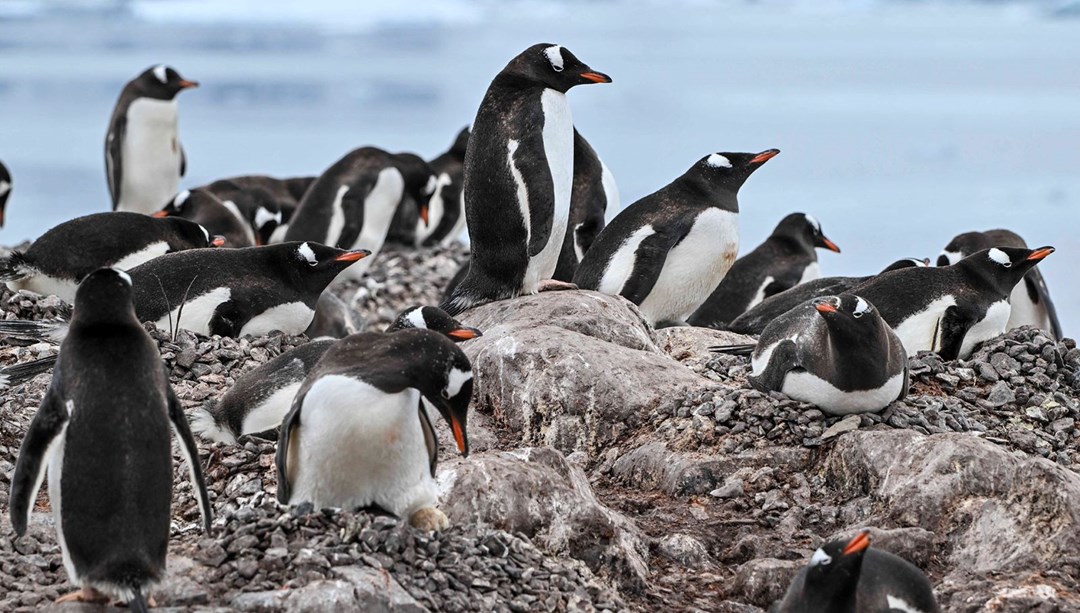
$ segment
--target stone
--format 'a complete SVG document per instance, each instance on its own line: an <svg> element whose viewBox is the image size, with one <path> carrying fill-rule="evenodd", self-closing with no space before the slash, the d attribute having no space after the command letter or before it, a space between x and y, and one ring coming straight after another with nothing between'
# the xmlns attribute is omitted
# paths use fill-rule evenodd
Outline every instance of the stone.
<svg viewBox="0 0 1080 613"><path fill-rule="evenodd" d="M862 418L858 415L849 415L827 428L821 436L824 441L838 436L843 433L858 430Z"/></svg>

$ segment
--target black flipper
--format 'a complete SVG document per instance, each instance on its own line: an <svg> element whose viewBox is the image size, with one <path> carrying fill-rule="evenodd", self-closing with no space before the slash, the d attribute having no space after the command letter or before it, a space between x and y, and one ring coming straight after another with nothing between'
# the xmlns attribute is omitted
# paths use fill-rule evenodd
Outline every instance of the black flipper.
<svg viewBox="0 0 1080 613"><path fill-rule="evenodd" d="M340 234L334 246L341 249L351 249L361 233L364 221L365 207L366 200L375 184L375 177L366 177L361 181L350 187L349 191L342 198L341 205L344 215L344 224Z"/></svg>
<svg viewBox="0 0 1080 613"><path fill-rule="evenodd" d="M511 161L515 170L524 180L530 219L526 222L529 229L527 251L529 259L540 253L547 244L552 232L554 204L554 184L543 144L542 121L530 138L525 139L512 154ZM559 237L557 241L562 242L563 237ZM510 203L516 209L516 203Z"/></svg>
<svg viewBox="0 0 1080 613"><path fill-rule="evenodd" d="M180 150L180 161L179 176L184 177L186 173L187 166L186 153L181 145Z"/></svg>
<svg viewBox="0 0 1080 613"><path fill-rule="evenodd" d="M640 305L650 293L655 285L665 264L668 253L684 239L692 226L688 224L674 232L660 233L649 236L641 242L637 249L634 268L619 294L635 304Z"/></svg>
<svg viewBox="0 0 1080 613"><path fill-rule="evenodd" d="M422 398L419 404L419 416L426 446L429 454L430 475L435 478L438 455L438 443L436 435L424 405L424 401Z"/></svg>
<svg viewBox="0 0 1080 613"><path fill-rule="evenodd" d="M301 408L307 391L302 389L295 399L289 412L283 419L278 439L275 458L277 477L277 499L282 504L288 504L291 496L291 484L289 480L288 459L291 448L294 444L293 437L293 430L299 427Z"/></svg>
<svg viewBox="0 0 1080 613"><path fill-rule="evenodd" d="M21 446L11 484L9 506L11 523L18 536L25 534L37 494L45 475L48 461L54 446L70 418L70 414L50 386L32 421Z"/></svg>
<svg viewBox="0 0 1080 613"><path fill-rule="evenodd" d="M903 400L908 395L909 391L909 387L910 381L908 367L906 364L903 371L903 385L900 393L896 400Z"/></svg>
<svg viewBox="0 0 1080 613"><path fill-rule="evenodd" d="M729 355L738 355L740 356L751 355L757 344L737 344L735 345L728 345L710 346L708 351Z"/></svg>
<svg viewBox="0 0 1080 613"><path fill-rule="evenodd" d="M114 130L107 135L105 150L106 165L108 185L112 201L112 209L116 210L121 198L122 176L122 146L126 133L127 116L120 115L113 126Z"/></svg>
<svg viewBox="0 0 1080 613"><path fill-rule="evenodd" d="M208 535L211 529L212 513L204 476L200 462L197 447L186 417L171 385L166 384L167 390L169 416L180 442L180 446L188 465L192 486L195 490L204 526L204 530Z"/></svg>
<svg viewBox="0 0 1080 613"><path fill-rule="evenodd" d="M238 338L243 327L248 321L240 311L235 302L230 300L218 305L213 316L211 317L208 328L211 335L219 335L225 337Z"/></svg>
<svg viewBox="0 0 1080 613"><path fill-rule="evenodd" d="M790 338L782 341L774 348L764 371L759 375L750 377L749 381L754 388L764 392L775 391L780 391L783 385L784 379L789 371L799 367L799 363L796 344Z"/></svg>
<svg viewBox="0 0 1080 613"><path fill-rule="evenodd" d="M949 306L939 324L940 337L938 354L944 360L950 361L958 358L966 334L973 324L972 318L956 306Z"/></svg>
<svg viewBox="0 0 1080 613"><path fill-rule="evenodd" d="M42 373L47 372L52 369L58 357L54 355L48 357L17 364L4 368L0 369L0 390L6 389L22 383Z"/></svg>

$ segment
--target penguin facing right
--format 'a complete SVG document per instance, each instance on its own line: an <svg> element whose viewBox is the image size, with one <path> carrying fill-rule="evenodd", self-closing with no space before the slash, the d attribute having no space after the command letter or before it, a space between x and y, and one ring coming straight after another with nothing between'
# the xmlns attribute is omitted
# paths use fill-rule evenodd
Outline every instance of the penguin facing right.
<svg viewBox="0 0 1080 613"><path fill-rule="evenodd" d="M12 179L9 171L4 164L0 161L0 227L3 227L5 219L5 212L7 203L10 196L12 185Z"/></svg>
<svg viewBox="0 0 1080 613"><path fill-rule="evenodd" d="M431 160L429 164L437 177L435 190L430 199L427 209L427 219L415 219L416 227L415 233L417 245L427 247L441 245L445 246L457 239L465 225L465 215L461 195L463 179L464 163L470 132L467 126L460 131L450 149Z"/></svg>
<svg viewBox="0 0 1080 613"><path fill-rule="evenodd" d="M753 387L762 391L779 391L794 399L816 405L824 412L834 415L880 411L892 401L905 398L908 390L907 355L900 340L870 302L859 296L849 293L814 299L796 307L767 326L755 346L749 345L711 347L715 352L740 354L752 349L752 373L749 380Z"/></svg>
<svg viewBox="0 0 1080 613"><path fill-rule="evenodd" d="M177 131L178 116L176 96L180 91L198 86L197 82L185 79L173 68L159 64L148 69L126 84L119 97L110 120L105 142L106 173L114 210L150 214L154 213L178 191L178 185L186 170L186 159Z"/></svg>
<svg viewBox="0 0 1080 613"><path fill-rule="evenodd" d="M645 319L654 325L664 322L682 322L701 306L719 284L735 261L739 245L738 222L739 206L737 194L746 179L764 163L779 153L776 148L756 153L714 153L703 158L670 184L628 206L605 227L583 259L574 277L574 283L581 288L624 297L637 305Z"/></svg>
<svg viewBox="0 0 1080 613"><path fill-rule="evenodd" d="M105 268L89 274L80 285L70 331L61 348L52 381L21 445L11 485L9 514L16 534L25 535L40 485L48 471L48 490L65 568L71 583L82 589L57 601L106 601L111 597L128 601L134 611L146 611L147 590L164 576L170 527L173 471L170 428L176 432L186 460L206 533L210 532L211 510L197 450L180 403L171 387L156 344L135 317L131 279L121 270Z"/></svg>
<svg viewBox="0 0 1080 613"><path fill-rule="evenodd" d="M573 184L569 222L553 279L570 283L582 259L604 227L606 210L619 210L619 195L613 174L575 127L574 134L574 153Z"/></svg>
<svg viewBox="0 0 1080 613"><path fill-rule="evenodd" d="M938 613L940 609L928 578L919 568L896 555L870 547L869 533L865 530L848 541L839 540L827 543L815 551L808 565L796 575L782 600L770 607L770 613L856 613L865 612Z"/></svg>
<svg viewBox="0 0 1080 613"><path fill-rule="evenodd" d="M158 218L174 216L185 218L201 225L212 234L224 237L224 246L238 248L255 246L256 242L254 231L246 221L239 218L231 211L211 192L200 189L180 191L163 209L151 215Z"/></svg>
<svg viewBox="0 0 1080 613"><path fill-rule="evenodd" d="M817 219L804 213L792 213L781 220L771 235L750 253L738 259L716 289L705 302L687 321L690 325L715 328L730 322L768 297L820 276L815 248L824 248L840 254L840 248L824 235Z"/></svg>
<svg viewBox="0 0 1080 613"><path fill-rule="evenodd" d="M1031 325L1051 333L1055 339L1062 339L1062 331L1055 307L1050 297L1044 278L1038 268L1032 268L1025 276L1022 283L1015 286L1010 296L1011 311L1007 325L1007 330L1026 325ZM1012 247L1027 248L1026 242L1016 233L1003 229L996 229L983 232L969 232L958 235L951 240L938 258L937 265L946 267L975 252L993 247Z"/></svg>

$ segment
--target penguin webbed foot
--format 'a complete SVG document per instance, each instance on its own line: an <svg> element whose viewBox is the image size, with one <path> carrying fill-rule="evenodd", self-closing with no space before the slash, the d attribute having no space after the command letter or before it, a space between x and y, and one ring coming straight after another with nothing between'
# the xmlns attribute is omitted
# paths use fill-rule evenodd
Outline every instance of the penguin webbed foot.
<svg viewBox="0 0 1080 613"><path fill-rule="evenodd" d="M92 587L88 586L61 596L56 599L54 603L59 604L69 602L78 602L83 603L107 605L112 602L112 598Z"/></svg>
<svg viewBox="0 0 1080 613"><path fill-rule="evenodd" d="M432 507L426 507L418 510L411 515L409 519L410 525L415 528L427 532L442 531L448 528L450 524L446 515L439 509Z"/></svg>
<svg viewBox="0 0 1080 613"><path fill-rule="evenodd" d="M577 285L573 283L551 279L539 281L538 292L557 291L576 290L580 288Z"/></svg>

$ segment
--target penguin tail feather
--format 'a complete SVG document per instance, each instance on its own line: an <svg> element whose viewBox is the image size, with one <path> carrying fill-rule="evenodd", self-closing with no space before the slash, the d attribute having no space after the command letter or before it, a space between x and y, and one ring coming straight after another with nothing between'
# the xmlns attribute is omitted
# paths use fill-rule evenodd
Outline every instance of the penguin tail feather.
<svg viewBox="0 0 1080 613"><path fill-rule="evenodd" d="M193 432L204 439L213 442L219 442L232 445L237 443L237 436L228 425L219 421L212 411L212 403L195 409L190 416L189 421Z"/></svg>
<svg viewBox="0 0 1080 613"><path fill-rule="evenodd" d="M67 334L68 322L60 321L15 320L0 321L0 337L13 337L34 340L41 340L59 344Z"/></svg>
<svg viewBox="0 0 1080 613"><path fill-rule="evenodd" d="M132 589L132 596L128 603L129 609L134 613L149 613L149 608L145 597L140 588L136 587Z"/></svg>
<svg viewBox="0 0 1080 613"><path fill-rule="evenodd" d="M0 369L0 389L6 389L22 383L41 373L47 372L53 368L58 357L54 355L48 357L17 364Z"/></svg>
<svg viewBox="0 0 1080 613"><path fill-rule="evenodd" d="M0 282L6 282L15 281L29 276L31 269L26 263L24 255L20 252L16 251L12 251L9 255L0 259Z"/></svg>
<svg viewBox="0 0 1080 613"><path fill-rule="evenodd" d="M708 348L711 352L729 355L735 355L742 356L751 355L756 347L756 344L738 344L736 345L728 345L712 346Z"/></svg>

